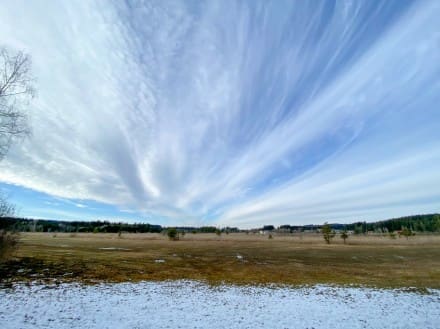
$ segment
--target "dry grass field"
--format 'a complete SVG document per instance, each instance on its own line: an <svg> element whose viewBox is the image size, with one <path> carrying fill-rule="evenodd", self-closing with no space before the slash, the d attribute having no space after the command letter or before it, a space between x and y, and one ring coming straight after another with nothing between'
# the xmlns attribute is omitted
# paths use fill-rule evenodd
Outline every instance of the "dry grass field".
<svg viewBox="0 0 440 329"><path fill-rule="evenodd" d="M202 280L210 283L263 284L267 283L297 285L322 283L327 284L349 284L396 288L401 287L440 288L440 236L415 236L408 239L403 238L391 239L386 236L350 236L345 246L338 235L329 246L319 234L310 234L283 236L274 235L273 239L256 234L239 233L217 236L213 234L186 234L180 241L169 241L165 235L157 234L110 234L78 233L74 234L22 233L19 246L15 253L15 259L0 266L0 277L4 282L37 280L58 282L79 281L90 283L108 281L112 282L150 280L187 279Z"/></svg>

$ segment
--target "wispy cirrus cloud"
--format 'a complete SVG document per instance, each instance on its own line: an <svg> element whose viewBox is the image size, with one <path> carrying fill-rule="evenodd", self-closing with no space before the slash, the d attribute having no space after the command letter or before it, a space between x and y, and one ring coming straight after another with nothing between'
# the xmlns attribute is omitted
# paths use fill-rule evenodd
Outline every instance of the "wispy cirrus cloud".
<svg viewBox="0 0 440 329"><path fill-rule="evenodd" d="M0 28L2 40L11 47L24 48L32 55L39 96L32 106L33 137L12 150L7 159L0 164L0 180L68 199L92 200L129 209L177 224L217 223L223 225L255 226L265 223L305 223L333 220L375 219L412 213L438 211L440 207L439 181L440 133L440 42L438 18L440 7L436 2L415 2L388 1L371 3L352 1L303 3L230 1L201 3L185 2L81 2L40 4L17 2L2 5Z"/></svg>

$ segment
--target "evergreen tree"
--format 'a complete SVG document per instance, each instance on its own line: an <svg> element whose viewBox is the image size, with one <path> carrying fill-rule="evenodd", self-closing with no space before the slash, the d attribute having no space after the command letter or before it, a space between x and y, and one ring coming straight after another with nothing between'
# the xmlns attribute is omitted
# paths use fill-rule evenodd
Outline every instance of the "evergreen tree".
<svg viewBox="0 0 440 329"><path fill-rule="evenodd" d="M327 244L330 244L331 240L335 235L335 233L332 229L330 225L329 225L326 221L322 227L322 231L323 237Z"/></svg>

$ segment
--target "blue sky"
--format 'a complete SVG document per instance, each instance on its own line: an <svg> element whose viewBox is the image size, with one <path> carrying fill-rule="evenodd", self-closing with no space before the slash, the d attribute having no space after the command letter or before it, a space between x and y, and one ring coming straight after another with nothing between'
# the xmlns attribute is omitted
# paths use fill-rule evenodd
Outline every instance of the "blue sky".
<svg viewBox="0 0 440 329"><path fill-rule="evenodd" d="M29 105L28 112L33 132L32 137L14 146L0 165L0 186L18 206L22 216L64 219L108 219L149 222L167 225L207 225L255 227L265 224L300 224L382 219L397 216L440 211L440 1L43 1L18 1L2 2L0 9L0 41L9 48L26 50L32 57L38 97Z"/></svg>

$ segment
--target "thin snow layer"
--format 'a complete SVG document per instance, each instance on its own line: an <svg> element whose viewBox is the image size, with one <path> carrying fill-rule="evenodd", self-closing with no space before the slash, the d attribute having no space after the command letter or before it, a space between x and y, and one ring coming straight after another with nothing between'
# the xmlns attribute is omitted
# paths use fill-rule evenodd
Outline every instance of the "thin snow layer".
<svg viewBox="0 0 440 329"><path fill-rule="evenodd" d="M30 286L18 285L11 289L0 291L0 323L2 328L181 328L439 328L440 314L440 290L433 290L429 295L391 290L381 290L361 288L340 288L325 286L298 288L244 287L231 286L211 287L201 283L189 281L174 281L161 283L144 282L140 283L105 284L93 286L84 286L76 284L65 284L57 286L32 285Z"/></svg>

